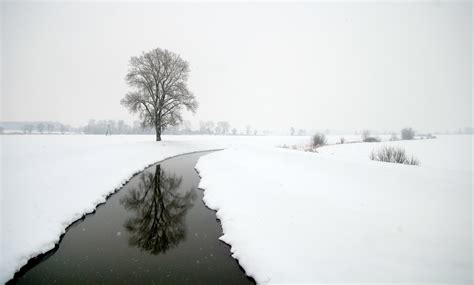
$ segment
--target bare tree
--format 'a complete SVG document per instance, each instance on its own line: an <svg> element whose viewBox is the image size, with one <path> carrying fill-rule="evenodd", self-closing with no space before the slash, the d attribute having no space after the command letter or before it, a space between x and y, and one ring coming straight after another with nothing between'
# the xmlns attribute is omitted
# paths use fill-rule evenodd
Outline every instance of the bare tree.
<svg viewBox="0 0 474 285"><path fill-rule="evenodd" d="M55 129L55 127L53 123L47 123L47 131L48 133L52 133Z"/></svg>
<svg viewBox="0 0 474 285"><path fill-rule="evenodd" d="M319 148L317 147L323 146L327 144L327 140L325 134L323 133L316 133L312 138L312 146L315 148Z"/></svg>
<svg viewBox="0 0 474 285"><path fill-rule="evenodd" d="M120 134L124 134L126 130L126 125L124 121L123 120L119 120L117 123L117 133Z"/></svg>
<svg viewBox="0 0 474 285"><path fill-rule="evenodd" d="M213 121L209 121L207 122L206 123L206 128L209 134L215 134L215 123Z"/></svg>
<svg viewBox="0 0 474 285"><path fill-rule="evenodd" d="M213 133L215 129L215 125L213 121L201 121L199 122L200 126L200 133L203 134L211 134Z"/></svg>
<svg viewBox="0 0 474 285"><path fill-rule="evenodd" d="M225 135L229 132L230 126L229 122L225 121L221 121L217 122L217 128L215 129L219 129L219 134L221 134Z"/></svg>
<svg viewBox="0 0 474 285"><path fill-rule="evenodd" d="M195 112L198 105L193 94L187 89L187 82L189 71L189 64L178 55L170 51L157 48L140 56L131 58L129 71L126 76L126 81L133 90L126 94L125 98L121 99L121 104L128 108L131 113L138 113L142 122L143 127L150 126L155 128L156 136L156 141L161 141L161 132L168 126L174 126L179 124L182 120L180 112L183 107L190 111Z"/></svg>
<svg viewBox="0 0 474 285"><path fill-rule="evenodd" d="M401 130L401 136L402 140L410 140L414 139L415 131L411 128L405 128Z"/></svg>
<svg viewBox="0 0 474 285"><path fill-rule="evenodd" d="M27 124L23 126L23 130L25 134L27 133L31 134L33 130L34 126L31 124Z"/></svg>
<svg viewBox="0 0 474 285"><path fill-rule="evenodd" d="M43 123L38 123L36 127L38 132L42 134L44 130L45 126Z"/></svg>
<svg viewBox="0 0 474 285"><path fill-rule="evenodd" d="M200 134L204 134L206 131L206 122L204 121L199 121L199 132Z"/></svg>
<svg viewBox="0 0 474 285"><path fill-rule="evenodd" d="M295 129L296 128L292 127L290 129L290 134L292 137L295 133Z"/></svg>
<svg viewBox="0 0 474 285"><path fill-rule="evenodd" d="M232 130L232 135L236 135L237 134L237 130L238 129L234 128Z"/></svg>
<svg viewBox="0 0 474 285"><path fill-rule="evenodd" d="M363 130L361 135L362 137L362 141L364 141L365 142L370 136L371 135L369 130Z"/></svg>
<svg viewBox="0 0 474 285"><path fill-rule="evenodd" d="M222 130L221 126L218 125L220 124L217 124L215 130L215 134L217 135L221 135L222 134Z"/></svg>
<svg viewBox="0 0 474 285"><path fill-rule="evenodd" d="M192 125L190 121L186 120L184 121L183 121L182 125L182 129L185 134L190 134L192 130Z"/></svg>
<svg viewBox="0 0 474 285"><path fill-rule="evenodd" d="M68 131L69 127L63 124L60 124L59 129L59 131L62 133L60 134L64 134Z"/></svg>
<svg viewBox="0 0 474 285"><path fill-rule="evenodd" d="M251 127L252 126L248 125L246 127L246 135L251 135Z"/></svg>
<svg viewBox="0 0 474 285"><path fill-rule="evenodd" d="M378 137L375 137L371 136L371 134L369 130L363 130L362 133L362 141L365 142L379 142L382 140Z"/></svg>

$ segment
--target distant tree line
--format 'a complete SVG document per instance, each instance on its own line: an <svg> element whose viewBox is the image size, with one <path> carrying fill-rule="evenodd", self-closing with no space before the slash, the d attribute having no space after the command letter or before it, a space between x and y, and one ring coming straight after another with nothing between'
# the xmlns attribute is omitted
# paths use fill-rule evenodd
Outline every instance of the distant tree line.
<svg viewBox="0 0 474 285"><path fill-rule="evenodd" d="M105 135L128 134L155 134L156 130L153 126L144 126L142 121L137 120L130 124L122 120L100 120L90 119L85 125L73 127L69 125L58 122L45 121L13 122L0 122L0 133L7 133L38 134L90 134ZM173 135L270 135L271 131L265 130L259 131L248 125L240 131L234 127L227 121L200 121L198 125L193 127L192 123L187 120L183 120L179 125L169 125L162 130L162 134Z"/></svg>
<svg viewBox="0 0 474 285"><path fill-rule="evenodd" d="M40 134L54 134L52 133L59 134L57 133L65 134L65 133L73 131L73 129L71 126L57 122L28 122L30 123L25 123L21 125L21 128L17 128L17 130L21 130L25 134L39 133Z"/></svg>
<svg viewBox="0 0 474 285"><path fill-rule="evenodd" d="M237 129L235 129L235 128L231 130L231 126L229 122L225 121L218 121L216 124L212 121L200 121L199 124L199 133L202 134L207 134L212 135L210 134L219 135L227 135L231 134L236 135L237 133Z"/></svg>
<svg viewBox="0 0 474 285"><path fill-rule="evenodd" d="M231 124L227 121L200 121L198 128L193 128L192 123L187 120L183 120L179 125L169 125L162 130L162 134L171 135L260 135L258 134L267 135L271 133L268 131L263 131L259 133L256 129L252 129L251 125L247 125L244 131L239 132L237 128L232 128ZM105 135L110 134L110 135L117 134L155 134L155 127L145 126L144 127L142 121L134 121L132 126L121 120L116 121L112 120L89 120L88 124L80 128L80 132L87 134L101 134Z"/></svg>
<svg viewBox="0 0 474 285"><path fill-rule="evenodd" d="M293 136L295 135L300 136L306 136L306 130L302 129L299 129L297 132L296 129L293 127L291 127L290 130L290 135Z"/></svg>
<svg viewBox="0 0 474 285"><path fill-rule="evenodd" d="M100 134L104 135L123 134L153 134L154 132L153 128L149 127L144 127L140 121L134 121L132 126L128 124L121 120L97 120L91 119L86 126L81 127L81 132L85 134Z"/></svg>

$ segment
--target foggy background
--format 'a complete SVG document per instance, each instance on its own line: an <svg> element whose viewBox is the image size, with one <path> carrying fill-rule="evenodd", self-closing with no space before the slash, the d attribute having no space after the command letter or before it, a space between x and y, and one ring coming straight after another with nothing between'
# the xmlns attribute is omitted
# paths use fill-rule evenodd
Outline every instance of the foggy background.
<svg viewBox="0 0 474 285"><path fill-rule="evenodd" d="M1 121L59 121L74 125L84 124L90 119L137 120L120 103L128 89L124 80L130 57L158 47L176 52L191 64L189 85L200 104L196 115L187 114L183 117L197 127L200 120L228 121L240 130L249 124L258 129L283 129L291 128L358 130L362 129L397 130L406 126L431 131L472 127L472 3L435 1L420 3L379 4L371 3L268 3L254 4L178 3L1 3Z"/></svg>

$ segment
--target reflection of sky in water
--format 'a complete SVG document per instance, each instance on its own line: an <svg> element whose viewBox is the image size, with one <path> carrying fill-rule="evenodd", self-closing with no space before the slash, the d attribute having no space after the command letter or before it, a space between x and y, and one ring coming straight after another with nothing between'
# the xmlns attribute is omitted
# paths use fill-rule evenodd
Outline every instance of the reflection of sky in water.
<svg viewBox="0 0 474 285"><path fill-rule="evenodd" d="M191 282L230 284L251 283L230 254L230 248L217 239L223 234L213 211L206 208L202 201L202 192L197 189L199 177L194 169L197 159L204 153L180 156L150 167L142 173L136 176L118 192L110 197L104 205L99 206L96 213L71 226L62 240L58 248L48 254L34 267L25 271L18 281L22 283L57 282L63 283L112 282L176 283Z"/></svg>

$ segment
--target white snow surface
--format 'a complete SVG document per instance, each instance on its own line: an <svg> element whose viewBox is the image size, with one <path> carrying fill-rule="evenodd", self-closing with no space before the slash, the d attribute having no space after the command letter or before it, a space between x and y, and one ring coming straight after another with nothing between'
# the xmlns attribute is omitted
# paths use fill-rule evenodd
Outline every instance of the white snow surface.
<svg viewBox="0 0 474 285"><path fill-rule="evenodd" d="M291 137L199 136L164 136L164 142L154 142L154 136L106 136L70 135L1 135L0 140L1 145L0 152L1 161L0 190L0 283L5 283L32 257L51 250L65 231L66 227L86 213L93 212L98 204L105 202L107 196L115 191L135 174L149 165L169 157L191 152L223 148L236 145L261 145L274 146L284 144L304 144L310 137Z"/></svg>
<svg viewBox="0 0 474 285"><path fill-rule="evenodd" d="M412 155L420 161L421 166L426 167L439 169L463 171L469 172L473 170L472 165L472 161L473 155L472 151L473 141L473 136L467 135L440 135L438 138L434 139L395 141L387 141L380 143L356 143L329 145L318 149L318 152L322 154L333 155L335 159L348 160L367 161L371 152L376 151L384 146L395 146L403 148L410 157Z"/></svg>
<svg viewBox="0 0 474 285"><path fill-rule="evenodd" d="M375 284L403 282L407 284L472 284L472 228L472 136L442 136L433 140L351 144L322 147L317 154L287 149L252 146L233 147L201 157L196 167L201 175L200 187L204 189L204 200L207 206L217 211L217 216L221 221L224 234L221 239L231 245L231 251L245 271L259 283L370 283ZM385 144L400 145L420 160L421 166L414 166L370 161L369 152Z"/></svg>

